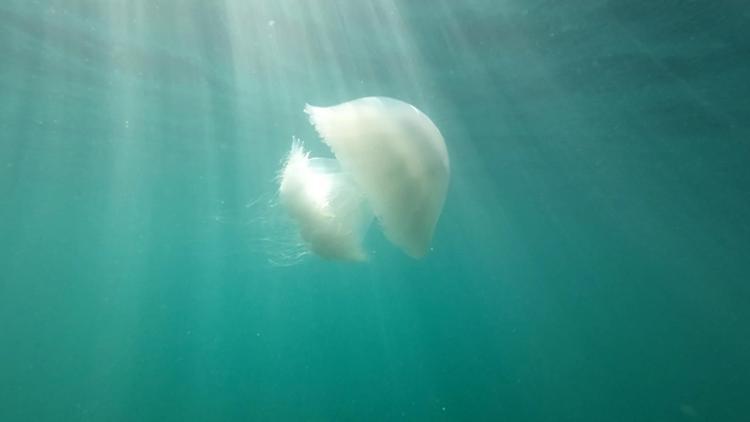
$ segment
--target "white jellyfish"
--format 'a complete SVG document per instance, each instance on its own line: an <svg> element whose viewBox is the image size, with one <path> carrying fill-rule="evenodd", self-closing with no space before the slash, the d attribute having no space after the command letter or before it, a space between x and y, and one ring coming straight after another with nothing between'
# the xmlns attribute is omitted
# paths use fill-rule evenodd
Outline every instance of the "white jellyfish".
<svg viewBox="0 0 750 422"><path fill-rule="evenodd" d="M348 260L364 260L368 257L361 243L374 215L378 221L387 239L412 257L419 258L427 253L445 200L450 171L449 159L444 139L435 125L426 115L408 103L386 97L366 97L329 107L306 106L305 111L325 144L330 147L336 159L311 158L299 141L295 139L280 175L279 200L296 223L303 240L311 251L325 258Z"/></svg>

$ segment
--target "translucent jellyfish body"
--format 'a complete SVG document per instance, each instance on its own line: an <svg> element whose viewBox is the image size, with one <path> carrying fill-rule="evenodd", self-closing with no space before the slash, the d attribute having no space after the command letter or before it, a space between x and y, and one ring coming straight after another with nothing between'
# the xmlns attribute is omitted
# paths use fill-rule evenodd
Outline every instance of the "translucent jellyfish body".
<svg viewBox="0 0 750 422"><path fill-rule="evenodd" d="M322 140L333 152L335 159L311 158L296 139L280 174L279 200L296 222L302 237L311 251L325 258L349 260L364 260L367 256L362 245L364 236L374 215L388 240L412 257L419 258L427 253L445 200L450 174L449 158L444 139L435 125L426 115L408 103L384 97L366 97L330 107L307 106L305 110Z"/></svg>

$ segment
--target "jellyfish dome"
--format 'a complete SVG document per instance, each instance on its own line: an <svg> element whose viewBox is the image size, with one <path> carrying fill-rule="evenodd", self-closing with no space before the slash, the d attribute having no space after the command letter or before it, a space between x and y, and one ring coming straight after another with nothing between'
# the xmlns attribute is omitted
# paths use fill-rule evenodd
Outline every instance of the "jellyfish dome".
<svg viewBox="0 0 750 422"><path fill-rule="evenodd" d="M377 219L387 239L411 257L418 258L427 254L445 200L450 172L448 152L440 131L426 115L408 103L386 97L366 97L329 107L306 106L305 110L322 140L331 150L336 159L311 158L296 139L280 173L279 199L281 203L296 222L302 237L311 251L325 258L349 260L364 260L367 256L362 245L364 235L373 217Z"/></svg>

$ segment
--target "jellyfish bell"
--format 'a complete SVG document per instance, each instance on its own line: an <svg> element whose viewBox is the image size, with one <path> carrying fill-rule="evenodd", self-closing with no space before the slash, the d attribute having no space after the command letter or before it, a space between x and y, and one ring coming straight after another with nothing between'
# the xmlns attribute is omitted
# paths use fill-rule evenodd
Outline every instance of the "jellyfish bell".
<svg viewBox="0 0 750 422"><path fill-rule="evenodd" d="M443 137L432 121L423 113L408 103L386 97L367 97L328 107L306 106L305 110L322 140L332 151L336 159L316 163L298 144L294 144L282 171L279 192L281 201L298 224L300 232L312 251L324 257L360 260L367 258L360 244L373 214L380 224L387 239L412 257L419 258L427 253L445 200L450 172L449 158Z"/></svg>
<svg viewBox="0 0 750 422"><path fill-rule="evenodd" d="M344 170L350 173L354 181L361 189L388 239L412 257L421 257L427 253L446 195L450 170L448 155L444 140L436 126L426 115L410 104L398 100L381 97L366 97L330 107L307 106L305 110L322 139L331 149Z"/></svg>

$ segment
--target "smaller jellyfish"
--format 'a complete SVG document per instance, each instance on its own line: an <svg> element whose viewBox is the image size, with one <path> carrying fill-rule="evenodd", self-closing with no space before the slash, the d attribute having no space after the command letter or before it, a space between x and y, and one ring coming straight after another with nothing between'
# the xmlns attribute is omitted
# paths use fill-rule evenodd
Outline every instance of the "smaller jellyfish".
<svg viewBox="0 0 750 422"><path fill-rule="evenodd" d="M324 258L360 261L365 260L367 256L362 246L362 241L367 228L372 220L372 214L368 209L362 195L348 175L342 171L337 161L333 159L312 158L304 150L301 141L294 139L292 147L282 171L279 189L279 201L297 223L302 238L313 252Z"/></svg>
<svg viewBox="0 0 750 422"><path fill-rule="evenodd" d="M419 258L427 253L445 200L450 174L449 158L444 139L435 125L426 115L408 103L386 97L366 97L329 107L306 106L305 110L322 140L333 152L335 159L311 158L300 141L295 139L280 175L279 201L296 223L302 238L312 252L324 258L359 261L368 258L363 246L363 237L375 217L388 240L412 257Z"/></svg>

